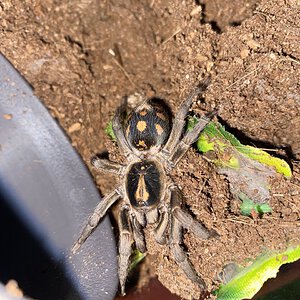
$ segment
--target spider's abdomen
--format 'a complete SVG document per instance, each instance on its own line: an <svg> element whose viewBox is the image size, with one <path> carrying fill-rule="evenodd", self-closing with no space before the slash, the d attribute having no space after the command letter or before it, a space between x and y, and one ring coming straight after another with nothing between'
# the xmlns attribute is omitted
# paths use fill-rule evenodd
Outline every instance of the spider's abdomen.
<svg viewBox="0 0 300 300"><path fill-rule="evenodd" d="M147 150L154 146L157 146L165 144L169 135L170 131L170 115L168 111L164 105L149 100L148 102L138 107L131 113L129 117L125 128L126 132L125 132L127 140L131 143L131 145L139 150Z"/></svg>
<svg viewBox="0 0 300 300"><path fill-rule="evenodd" d="M159 170L155 163L151 161L142 161L132 165L127 174L126 183L126 189L129 200L132 206L136 208L143 207L149 207L154 206L160 201L162 188L160 174Z"/></svg>

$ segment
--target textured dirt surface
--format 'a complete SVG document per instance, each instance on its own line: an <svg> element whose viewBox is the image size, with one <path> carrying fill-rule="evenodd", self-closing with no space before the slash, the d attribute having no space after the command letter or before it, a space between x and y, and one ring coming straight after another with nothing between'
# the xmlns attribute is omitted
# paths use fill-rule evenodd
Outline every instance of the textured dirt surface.
<svg viewBox="0 0 300 300"><path fill-rule="evenodd" d="M187 232L184 236L184 243L197 272L203 276L210 290L218 285L216 277L224 265L232 261L243 264L247 258L254 257L266 249L282 249L289 245L300 244L300 172L299 168L300 150L300 17L300 1L265 1L175 1L149 0L113 1L77 0L66 2L1 0L0 5L0 50L26 78L40 98L65 131L75 147L89 166L90 156L108 149L112 151L111 159L120 159L114 144L104 135L104 129L123 97L138 92L147 97L155 95L167 99L174 112L186 94L210 73L212 81L204 97L194 105L194 111L200 113L219 107L218 120L245 143L277 151L270 152L286 159L293 168L293 176L290 181L278 175L271 184L271 205L274 213L258 219L240 216L238 201L231 195L226 177L218 174L213 166L191 149L178 166L173 176L185 195L187 205L194 215L209 228L214 228L220 235L219 240L201 241ZM154 241L150 231L146 230L148 250L153 271L162 283L173 292L187 299L199 298L201 292L184 275L174 262L167 247L158 246ZM102 193L107 193L115 182L115 178L98 174L91 170Z"/></svg>

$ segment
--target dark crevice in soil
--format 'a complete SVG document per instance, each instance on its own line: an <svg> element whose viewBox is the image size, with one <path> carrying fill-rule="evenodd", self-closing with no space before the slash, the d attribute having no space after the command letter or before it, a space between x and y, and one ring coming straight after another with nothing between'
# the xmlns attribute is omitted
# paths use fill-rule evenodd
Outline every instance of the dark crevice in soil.
<svg viewBox="0 0 300 300"><path fill-rule="evenodd" d="M284 51L282 51L282 53L280 55L287 58L291 59L291 61L296 61L294 62L300 63L299 58L298 58L295 56L291 54Z"/></svg>
<svg viewBox="0 0 300 300"><path fill-rule="evenodd" d="M65 35L65 40L73 46L73 45L77 45L81 50L82 53L84 53L84 49L83 51L84 48L81 42L78 41L72 38L71 36L67 35L66 37Z"/></svg>
<svg viewBox="0 0 300 300"><path fill-rule="evenodd" d="M196 0L196 4L201 6L202 7L201 16L200 24L204 25L206 24L210 24L213 31L217 33L217 34L221 34L222 32L221 28L218 26L217 21L207 21L206 18L206 5L197 1Z"/></svg>
<svg viewBox="0 0 300 300"><path fill-rule="evenodd" d="M256 9L257 3L247 10L247 12L243 11L244 10L239 11L237 6L235 6L232 4L228 6L228 11L223 11L223 15L218 12L217 14L215 10L212 15L212 8L218 7L218 1L214 4L210 3L208 4L204 1L196 1L196 4L202 6L201 24L210 24L213 31L219 34L223 33L223 32L227 31L228 27L236 27L240 26L243 22L253 16ZM219 5L222 3L220 1Z"/></svg>
<svg viewBox="0 0 300 300"><path fill-rule="evenodd" d="M80 51L84 56L83 60L88 70L92 77L96 77L95 76L92 65L87 59L89 55L85 48L83 44L77 40L76 40L69 35L67 35L66 34L65 39L72 47L73 48L75 44L80 50Z"/></svg>
<svg viewBox="0 0 300 300"><path fill-rule="evenodd" d="M91 161L93 158L108 159L109 159L109 155L108 151L105 150L105 151L97 153L91 157Z"/></svg>
<svg viewBox="0 0 300 300"><path fill-rule="evenodd" d="M208 22L203 19L203 21L201 21L202 26L204 24L210 24L213 31L219 34L223 33L222 32L221 28L219 27L217 22L216 21L212 21Z"/></svg>
<svg viewBox="0 0 300 300"><path fill-rule="evenodd" d="M291 146L288 145L279 147L268 141L265 141L251 138L245 134L241 131L235 128L230 126L227 122L218 117L219 121L222 126L225 126L226 131L230 132L232 134L244 145L254 146L254 147L263 149L271 155L285 160L286 161L291 165L291 161L296 159L291 147ZM270 149L268 150L265 149Z"/></svg>
<svg viewBox="0 0 300 300"><path fill-rule="evenodd" d="M237 27L241 25L242 23L242 21L233 21L235 22L230 22L229 25L231 27Z"/></svg>

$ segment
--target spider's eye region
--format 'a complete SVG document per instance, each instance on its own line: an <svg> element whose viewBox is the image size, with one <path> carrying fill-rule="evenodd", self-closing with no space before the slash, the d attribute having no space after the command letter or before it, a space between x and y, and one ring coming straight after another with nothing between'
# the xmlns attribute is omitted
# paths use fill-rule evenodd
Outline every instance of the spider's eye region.
<svg viewBox="0 0 300 300"><path fill-rule="evenodd" d="M161 145L165 144L170 133L170 117L169 112L159 105L153 105L148 102L148 103L141 106L134 110L130 115L127 121L125 128L125 132L127 140L131 143L131 145L139 150L147 150L154 146Z"/></svg>
<svg viewBox="0 0 300 300"><path fill-rule="evenodd" d="M161 189L160 173L155 163L151 161L142 161L132 165L127 174L126 183L126 189L131 205L136 208L141 207L149 207L157 204L160 199Z"/></svg>

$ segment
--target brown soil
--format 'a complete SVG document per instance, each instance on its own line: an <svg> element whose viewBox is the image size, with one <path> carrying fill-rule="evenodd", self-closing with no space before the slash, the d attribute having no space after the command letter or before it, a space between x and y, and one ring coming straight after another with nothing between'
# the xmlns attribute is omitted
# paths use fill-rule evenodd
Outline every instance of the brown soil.
<svg viewBox="0 0 300 300"><path fill-rule="evenodd" d="M191 260L210 288L217 287L216 277L224 265L233 261L243 264L247 258L254 257L266 249L278 249L300 243L300 170L298 161L300 157L300 34L300 6L297 0L225 1L168 1L156 0L106 1L78 0L63 2L48 0L29 1L1 0L0 5L0 50L26 78L33 87L36 93L69 136L74 146L88 164L92 155L114 146L104 134L104 129L123 97L138 91L147 97L155 95L167 99L175 110L184 96L210 73L212 80L204 99L193 108L198 112L211 111L214 107L219 106L218 119L246 143L266 148L279 149L278 153L292 164L294 177L289 181L279 176L272 182L270 202L274 213L255 219L241 216L238 207L239 203L231 195L226 177L218 174L214 168L193 150L189 151L174 173L174 179L182 189L189 207L196 217L210 228L214 228L221 235L219 240L202 241L187 233L183 238ZM151 263L160 281L172 291L185 298L199 298L200 291L184 275L169 255L168 248L156 245L147 230L148 251L153 255ZM102 193L107 193L115 179L92 171ZM110 156L118 160L118 152Z"/></svg>

